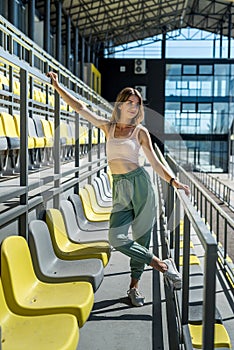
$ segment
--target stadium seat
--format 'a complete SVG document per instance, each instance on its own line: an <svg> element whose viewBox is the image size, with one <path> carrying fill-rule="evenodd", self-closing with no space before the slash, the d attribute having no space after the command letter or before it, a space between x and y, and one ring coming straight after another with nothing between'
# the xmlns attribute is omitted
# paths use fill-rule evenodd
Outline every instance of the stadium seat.
<svg viewBox="0 0 234 350"><path fill-rule="evenodd" d="M88 232L93 231L104 230L108 230L109 228L109 220L107 221L97 222L93 221L89 221L85 215L84 209L80 196L76 194L73 194L68 197L68 200L72 203L76 216L77 223L79 227L82 231L86 231Z"/></svg>
<svg viewBox="0 0 234 350"><path fill-rule="evenodd" d="M8 169L10 173L14 173L14 172L19 170L19 159L20 145L20 141L12 115L9 114L5 112L0 112L0 116L2 123L4 134L7 140L8 148L9 151L8 156L9 156L10 164L7 164Z"/></svg>
<svg viewBox="0 0 234 350"><path fill-rule="evenodd" d="M104 190L104 192L107 196L112 197L112 192L108 177L109 176L105 173L101 173L100 176L100 178L102 182Z"/></svg>
<svg viewBox="0 0 234 350"><path fill-rule="evenodd" d="M77 321L74 315L65 314L34 316L23 316L12 312L8 306L4 294L1 279L0 281L0 302L1 306L0 311L1 341L1 349L8 350L32 350L30 349L39 350L56 350L60 349L69 350L76 350L79 337L79 329L77 325Z"/></svg>
<svg viewBox="0 0 234 350"><path fill-rule="evenodd" d="M84 189L87 190L90 200L93 211L98 214L110 214L111 212L112 207L111 205L110 207L108 202L107 206L100 206L98 203L94 188L93 186L89 184L85 184Z"/></svg>
<svg viewBox="0 0 234 350"><path fill-rule="evenodd" d="M101 222L104 221L109 221L110 217L110 214L104 213L98 213L94 212L90 198L87 190L83 188L82 187L79 191L79 193L84 209L85 215L89 221Z"/></svg>
<svg viewBox="0 0 234 350"><path fill-rule="evenodd" d="M87 153L88 141L88 127L84 125L80 125L79 134L79 138L80 150L81 148L80 153L81 157L82 156L86 154Z"/></svg>
<svg viewBox="0 0 234 350"><path fill-rule="evenodd" d="M8 148L7 141L3 127L3 123L1 117L0 120L0 177L6 169L8 156Z"/></svg>
<svg viewBox="0 0 234 350"><path fill-rule="evenodd" d="M28 146L29 164L29 169L33 169L36 163L35 154L35 142L33 137L28 136ZM17 133L17 135L20 139L20 115L15 113L13 117Z"/></svg>
<svg viewBox="0 0 234 350"><path fill-rule="evenodd" d="M215 331L214 348L214 349L218 349L223 348L231 349L231 344L229 336L225 328L222 324L217 323L216 322L214 326ZM202 325L193 325L189 324L189 328L193 347L197 349L202 349Z"/></svg>
<svg viewBox="0 0 234 350"><path fill-rule="evenodd" d="M94 189L96 198L99 205L99 206L108 207L112 207L112 198L110 198L105 195L103 190L103 186L100 187L97 181L95 181L95 177L92 181L92 185Z"/></svg>
<svg viewBox="0 0 234 350"><path fill-rule="evenodd" d="M108 242L108 230L91 231L84 231L80 229L77 223L76 216L72 203L68 200L62 200L60 203L60 209L62 213L64 220L67 232L68 235L70 240L76 243L82 243L96 241L104 241Z"/></svg>
<svg viewBox="0 0 234 350"><path fill-rule="evenodd" d="M29 248L25 239L21 236L9 236L3 240L1 251L1 273L5 297L10 309L14 312L20 315L31 316L45 315L63 313L69 313L75 315L77 319L79 327L83 326L89 316L93 306L94 297L91 283L83 282L49 283L41 282L36 276L33 267Z"/></svg>
<svg viewBox="0 0 234 350"><path fill-rule="evenodd" d="M45 162L45 138L43 137L39 137L37 133L35 122L32 118L29 118L28 121L28 127L29 135L32 139L33 137L35 147L34 151L35 155L35 162L37 166L40 166L40 164Z"/></svg>
<svg viewBox="0 0 234 350"><path fill-rule="evenodd" d="M62 214L58 209L52 209L54 208L46 210L46 222L48 226L51 236L54 248L56 255L62 259L72 260L77 259L85 259L96 258L101 260L104 266L106 266L109 260L110 256L110 246L106 241L99 242L75 243L69 240L66 229Z"/></svg>
<svg viewBox="0 0 234 350"><path fill-rule="evenodd" d="M1 74L0 75L0 89L5 91L9 91L9 80L5 75Z"/></svg>
<svg viewBox="0 0 234 350"><path fill-rule="evenodd" d="M63 156L64 159L71 159L72 154L73 138L69 136L68 131L68 125L65 121L61 121L60 126L60 134L61 138L65 138L66 142L65 146L64 147L64 152L65 152Z"/></svg>
<svg viewBox="0 0 234 350"><path fill-rule="evenodd" d="M40 220L32 220L29 225L29 245L35 272L38 278L42 281L50 283L85 281L91 283L93 287L94 292L98 289L103 279L103 267L102 263L99 259L67 260L63 260L57 257L54 251L49 231L45 222Z"/></svg>
<svg viewBox="0 0 234 350"><path fill-rule="evenodd" d="M104 182L103 184L103 180L99 177L95 177L93 180L94 183L95 181L98 185L100 192L101 196L106 200L111 200L112 202L112 193L111 193L107 190L107 186L105 186Z"/></svg>
<svg viewBox="0 0 234 350"><path fill-rule="evenodd" d="M44 137L45 143L45 153L44 162L47 164L51 164L53 161L52 157L54 141L48 121L40 116L33 115L33 119L35 122L37 133L39 137Z"/></svg>

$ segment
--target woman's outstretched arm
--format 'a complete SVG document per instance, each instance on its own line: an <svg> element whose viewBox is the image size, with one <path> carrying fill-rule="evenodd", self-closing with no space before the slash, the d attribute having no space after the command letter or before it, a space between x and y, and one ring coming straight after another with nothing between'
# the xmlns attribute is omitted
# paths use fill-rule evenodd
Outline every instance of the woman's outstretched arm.
<svg viewBox="0 0 234 350"><path fill-rule="evenodd" d="M139 141L141 144L145 154L151 165L157 174L162 178L169 183L170 183L177 188L182 189L185 191L186 195L190 195L190 187L180 182L176 179L174 179L174 177L172 173L160 162L153 149L152 143L148 132L145 128L139 132ZM173 182L171 183L172 178Z"/></svg>
<svg viewBox="0 0 234 350"><path fill-rule="evenodd" d="M61 86L58 80L58 75L54 72L49 72L48 71L47 76L51 78L51 82L53 86L66 103L70 106L77 112L84 117L84 118L95 126L100 128L107 132L107 126L109 125L109 121L106 119L100 116L88 109L84 103L72 95Z"/></svg>

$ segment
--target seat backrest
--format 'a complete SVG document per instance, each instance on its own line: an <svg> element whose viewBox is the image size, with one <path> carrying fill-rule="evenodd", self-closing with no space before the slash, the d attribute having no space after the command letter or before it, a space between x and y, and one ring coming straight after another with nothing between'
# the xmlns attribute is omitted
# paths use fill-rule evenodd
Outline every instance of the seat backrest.
<svg viewBox="0 0 234 350"><path fill-rule="evenodd" d="M80 228L83 229L84 229L87 223L88 222L86 217L84 211L83 205L80 196L77 194L73 194L69 196L68 199L72 203L76 216L77 223Z"/></svg>
<svg viewBox="0 0 234 350"><path fill-rule="evenodd" d="M0 324L2 325L7 318L7 316L10 312L10 311L6 302L4 293L3 288L2 281L0 277L0 306L1 304L0 311Z"/></svg>
<svg viewBox="0 0 234 350"><path fill-rule="evenodd" d="M42 124L41 121L41 117L37 116L33 116L33 119L35 123L37 134L40 137L45 137Z"/></svg>
<svg viewBox="0 0 234 350"><path fill-rule="evenodd" d="M0 116L2 119L4 129L6 137L18 138L18 136L16 128L12 115L9 114L5 112L2 112L1 111Z"/></svg>
<svg viewBox="0 0 234 350"><path fill-rule="evenodd" d="M106 193L111 193L111 190L108 178L106 173L101 173L100 175L100 179L102 180L104 188Z"/></svg>
<svg viewBox="0 0 234 350"><path fill-rule="evenodd" d="M81 188L80 190L79 188L79 193L84 209L85 214L87 217L87 214L90 210L92 213L92 207L90 199L88 192L85 188Z"/></svg>
<svg viewBox="0 0 234 350"><path fill-rule="evenodd" d="M48 226L52 241L54 250L57 256L61 254L59 253L64 251L64 247L66 247L69 242L66 229L64 220L61 212L57 209L52 208L46 210L46 222Z"/></svg>
<svg viewBox="0 0 234 350"><path fill-rule="evenodd" d="M96 194L99 191L101 198L105 200L110 200L111 202L111 197L106 195L105 191L104 193L104 188L102 180L98 177L95 177L93 180L93 185L96 190Z"/></svg>
<svg viewBox="0 0 234 350"><path fill-rule="evenodd" d="M13 118L14 120L15 125L17 132L18 137L20 137L20 115L18 114L14 114ZM28 139L28 148L30 149L34 148L35 144L34 140L33 138L29 136Z"/></svg>
<svg viewBox="0 0 234 350"><path fill-rule="evenodd" d="M8 148L7 144L7 140L5 136L5 132L3 126L3 122L1 118L0 119L0 150L6 150Z"/></svg>
<svg viewBox="0 0 234 350"><path fill-rule="evenodd" d="M58 259L54 251L51 239L49 230L45 222L41 220L32 220L29 224L29 246L31 253L35 272L37 276L40 276L41 272L46 272L51 265Z"/></svg>
<svg viewBox="0 0 234 350"><path fill-rule="evenodd" d="M75 123L70 121L69 121L68 125L67 123L68 135L69 137L73 137L74 139L75 135Z"/></svg>
<svg viewBox="0 0 234 350"><path fill-rule="evenodd" d="M28 128L29 136L32 137L38 137L37 130L36 132L36 127L33 119L32 118L28 118Z"/></svg>
<svg viewBox="0 0 234 350"><path fill-rule="evenodd" d="M41 119L41 122L44 134L45 137L52 138L53 136L49 122L50 121L44 120L46 119Z"/></svg>
<svg viewBox="0 0 234 350"><path fill-rule="evenodd" d="M31 286L37 283L37 279L34 271L30 253L27 242L22 236L10 236L5 238L2 244L1 251L1 276L2 276L4 291L8 305L15 304L15 299L22 300L31 288Z"/></svg>
<svg viewBox="0 0 234 350"><path fill-rule="evenodd" d="M67 123L63 121L61 121L60 126L60 136L63 137L67 138L68 136L68 132Z"/></svg>
<svg viewBox="0 0 234 350"><path fill-rule="evenodd" d="M89 184L85 184L84 188L86 189L89 195L90 199L92 205L94 205L98 204L97 199L93 186Z"/></svg>
<svg viewBox="0 0 234 350"><path fill-rule="evenodd" d="M69 237L72 241L77 242L79 238L79 234L80 230L77 223L76 216L72 203L68 200L62 200L60 203L60 209L63 216L67 232L67 233Z"/></svg>

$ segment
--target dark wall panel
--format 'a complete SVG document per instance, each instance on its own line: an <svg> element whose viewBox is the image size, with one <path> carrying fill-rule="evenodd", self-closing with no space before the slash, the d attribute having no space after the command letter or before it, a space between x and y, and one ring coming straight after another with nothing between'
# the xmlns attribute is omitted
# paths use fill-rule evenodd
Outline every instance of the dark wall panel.
<svg viewBox="0 0 234 350"><path fill-rule="evenodd" d="M125 87L129 86L131 87L142 86L146 86L146 99L144 103L146 107L145 123L152 136L154 136L162 142L163 142L164 126L163 118L164 112L164 103L165 99L164 95L165 77L165 60L146 60L146 74L135 74L135 59L102 59L99 63L99 69L102 75L102 95L110 102L114 102L118 93Z"/></svg>

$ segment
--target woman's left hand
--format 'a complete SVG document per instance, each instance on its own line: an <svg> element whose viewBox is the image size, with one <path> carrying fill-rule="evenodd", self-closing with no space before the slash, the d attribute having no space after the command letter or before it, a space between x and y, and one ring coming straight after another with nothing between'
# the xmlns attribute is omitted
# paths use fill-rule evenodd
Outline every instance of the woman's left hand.
<svg viewBox="0 0 234 350"><path fill-rule="evenodd" d="M188 197L190 194L190 188L189 186L182 183L177 180L174 180L173 185L175 187L178 189L180 189L184 190L185 193Z"/></svg>

